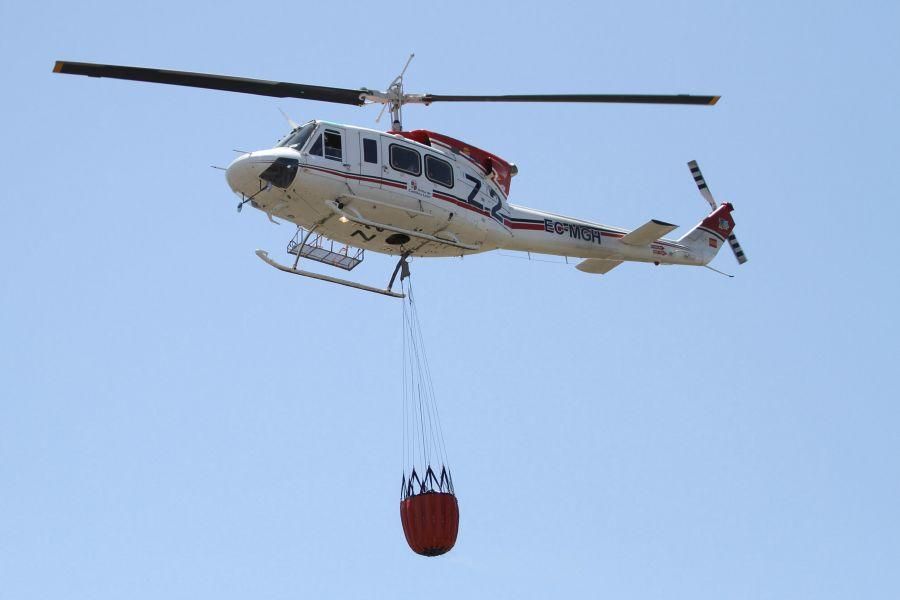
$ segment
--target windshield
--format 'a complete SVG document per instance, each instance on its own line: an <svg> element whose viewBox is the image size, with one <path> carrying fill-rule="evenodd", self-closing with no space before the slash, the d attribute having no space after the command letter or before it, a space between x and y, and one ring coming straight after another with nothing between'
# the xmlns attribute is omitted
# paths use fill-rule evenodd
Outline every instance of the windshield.
<svg viewBox="0 0 900 600"><path fill-rule="evenodd" d="M284 139L276 145L282 147L291 147L299 151L307 141L315 128L315 122L310 122L296 129L284 138Z"/></svg>

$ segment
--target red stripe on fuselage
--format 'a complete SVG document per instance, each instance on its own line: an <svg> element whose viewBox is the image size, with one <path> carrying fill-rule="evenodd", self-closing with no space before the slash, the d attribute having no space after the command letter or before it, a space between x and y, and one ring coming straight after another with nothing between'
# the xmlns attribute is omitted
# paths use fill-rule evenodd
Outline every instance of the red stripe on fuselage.
<svg viewBox="0 0 900 600"><path fill-rule="evenodd" d="M387 185L400 189L406 189L406 186L400 183L382 178L377 178L347 173L343 173L338 171L310 165L304 165L304 168L315 170L334 175L354 180L365 181Z"/></svg>
<svg viewBox="0 0 900 600"><path fill-rule="evenodd" d="M441 192L433 191L432 193L434 197L444 200L482 215L485 216L490 216L489 212L483 209L481 209L457 198Z"/></svg>
<svg viewBox="0 0 900 600"><path fill-rule="evenodd" d="M310 169L350 179L378 183L400 189L407 189L406 185L390 180L382 178L376 178L348 173L343 173L338 171L310 165L304 165L304 167ZM437 191L433 191L433 196L437 198L451 203L481 215L491 217L490 212L484 209L480 209L453 196ZM537 222L519 222L504 218L503 224L510 229L544 231L545 227L543 221ZM624 237L624 233L603 230L595 225L590 225L601 230L601 235L605 237L618 238ZM657 243L669 246L677 246L667 242L658 241Z"/></svg>
<svg viewBox="0 0 900 600"><path fill-rule="evenodd" d="M537 230L545 230L545 227L543 223L519 223L504 219L504 224L508 227L512 229Z"/></svg>

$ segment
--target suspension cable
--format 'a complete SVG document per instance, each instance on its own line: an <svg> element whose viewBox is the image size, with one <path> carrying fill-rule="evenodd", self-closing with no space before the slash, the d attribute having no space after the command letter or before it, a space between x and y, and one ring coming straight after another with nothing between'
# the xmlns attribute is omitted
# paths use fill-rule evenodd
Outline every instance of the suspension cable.
<svg viewBox="0 0 900 600"><path fill-rule="evenodd" d="M403 341L402 352L403 451L402 455L403 497L429 491L453 491L453 484L449 469L446 442L442 429L430 365L428 359L411 278L401 276L401 290L406 295L402 311ZM419 470L415 468L420 460Z"/></svg>

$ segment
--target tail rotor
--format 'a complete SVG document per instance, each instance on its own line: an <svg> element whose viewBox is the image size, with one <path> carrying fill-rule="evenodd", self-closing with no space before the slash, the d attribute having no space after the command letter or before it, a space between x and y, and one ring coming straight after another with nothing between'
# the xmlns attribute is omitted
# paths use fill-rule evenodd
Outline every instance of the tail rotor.
<svg viewBox="0 0 900 600"><path fill-rule="evenodd" d="M742 248L739 243L735 235L733 233L728 237L728 241L733 252L739 264L743 264L747 262L747 258L744 253Z"/></svg>
<svg viewBox="0 0 900 600"><path fill-rule="evenodd" d="M717 209L717 204L707 185L697 162L693 160L687 163L696 184L701 194L708 203L713 211ZM734 233L731 233L728 237L728 241L734 255L739 264L744 264L748 260Z"/></svg>

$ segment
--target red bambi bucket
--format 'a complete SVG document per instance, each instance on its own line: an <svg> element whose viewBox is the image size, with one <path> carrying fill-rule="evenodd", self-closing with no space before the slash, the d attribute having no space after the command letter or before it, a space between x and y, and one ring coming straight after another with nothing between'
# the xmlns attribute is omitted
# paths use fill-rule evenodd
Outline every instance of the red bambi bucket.
<svg viewBox="0 0 900 600"><path fill-rule="evenodd" d="M452 549L457 539L459 520L459 512L457 500L453 494L444 492L426 492L403 499L400 508L402 525L406 539L411 549L418 554L425 556L437 556L445 553Z"/></svg>

